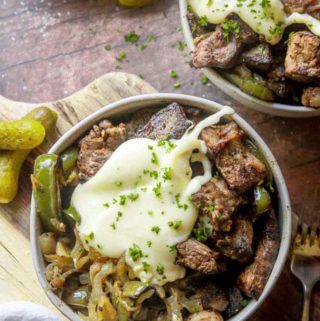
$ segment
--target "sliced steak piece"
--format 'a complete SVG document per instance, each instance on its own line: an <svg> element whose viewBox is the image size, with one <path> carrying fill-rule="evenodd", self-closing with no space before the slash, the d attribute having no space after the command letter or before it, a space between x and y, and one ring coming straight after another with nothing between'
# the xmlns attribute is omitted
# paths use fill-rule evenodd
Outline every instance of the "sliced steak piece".
<svg viewBox="0 0 320 321"><path fill-rule="evenodd" d="M227 19L228 20L234 21L238 23L240 31L239 35L239 39L242 43L246 45L250 45L255 43L259 41L259 35L252 30L240 17L235 14L231 14Z"/></svg>
<svg viewBox="0 0 320 321"><path fill-rule="evenodd" d="M320 37L317 36L307 31L301 31L293 34L289 39L288 48L285 60L285 72L286 76L294 80L298 81L309 82L314 80L320 77Z"/></svg>
<svg viewBox="0 0 320 321"><path fill-rule="evenodd" d="M320 5L318 0L284 0L285 11L290 14L295 12L302 13L307 13L313 16L318 19L320 18Z"/></svg>
<svg viewBox="0 0 320 321"><path fill-rule="evenodd" d="M208 149L208 154L211 159L214 159L226 146L231 141L245 136L245 133L240 129L236 123L233 121L225 125L218 125L210 126L204 129L201 133L200 137L205 143Z"/></svg>
<svg viewBox="0 0 320 321"><path fill-rule="evenodd" d="M79 178L82 180L87 180L94 176L97 172L104 164L111 155L114 150L122 143L126 140L126 126L122 123L117 126L113 126L112 123L107 120L105 120L94 126L88 135L83 138L79 143L80 149L77 164L79 171Z"/></svg>
<svg viewBox="0 0 320 321"><path fill-rule="evenodd" d="M231 189L234 189L240 193L242 193L251 188L258 183L263 180L266 176L266 168L264 164L250 152L247 146L239 139L230 142L222 152L215 159L217 168Z"/></svg>
<svg viewBox="0 0 320 321"><path fill-rule="evenodd" d="M238 287L234 286L233 286L228 289L228 296L229 304L227 309L225 313L227 317L228 318L229 318L236 314L243 309L244 306L247 301L242 293Z"/></svg>
<svg viewBox="0 0 320 321"><path fill-rule="evenodd" d="M207 184L203 185L199 191L192 196L192 201L195 206L199 209L201 215L209 216L213 229L217 231L229 231L231 227L232 223L231 217L233 213L239 206L243 202L242 198L233 191L229 189L226 183L223 179L212 178Z"/></svg>
<svg viewBox="0 0 320 321"><path fill-rule="evenodd" d="M188 318L187 321L223 321L223 317L217 312L211 311L202 311L200 312L191 314Z"/></svg>
<svg viewBox="0 0 320 321"><path fill-rule="evenodd" d="M265 43L261 43L261 44L255 46L242 53L239 60L242 63L251 68L258 70L267 71L270 66L273 60L271 52L270 45Z"/></svg>
<svg viewBox="0 0 320 321"><path fill-rule="evenodd" d="M215 252L208 247L204 244L194 239L190 238L188 240L178 244L177 247L177 253L176 264L198 271L204 274L213 274L225 271L225 265L217 263L217 259L219 259L219 253Z"/></svg>
<svg viewBox="0 0 320 321"><path fill-rule="evenodd" d="M180 139L191 124L186 117L185 113L183 109L179 104L175 102L162 109L152 116L148 123L137 131L136 137L141 137L160 140L161 139L167 140L168 139Z"/></svg>
<svg viewBox="0 0 320 321"><path fill-rule="evenodd" d="M244 217L238 216L233 220L231 232L227 233L219 233L214 239L214 243L215 247L220 253L229 258L243 263L248 261L252 257L253 253L253 247L252 249L253 241L253 226L251 221Z"/></svg>
<svg viewBox="0 0 320 321"><path fill-rule="evenodd" d="M233 34L231 34L228 40L225 38L223 29L219 24L215 31L211 33L202 36L195 39L196 49L193 55L193 63L194 67L198 68L211 67L215 67L223 69L228 69L233 67L237 64L237 59L240 53L242 48L242 44L240 40Z"/></svg>
<svg viewBox="0 0 320 321"><path fill-rule="evenodd" d="M320 87L306 87L308 88L304 88L302 96L302 103L304 106L316 108L320 108Z"/></svg>
<svg viewBox="0 0 320 321"><path fill-rule="evenodd" d="M274 64L269 70L267 74L268 78L267 85L278 97L282 98L286 98L290 96L292 91L292 90L291 86L287 83L285 76L285 72L284 65L282 64Z"/></svg>
<svg viewBox="0 0 320 321"><path fill-rule="evenodd" d="M207 310L213 310L218 312L222 312L225 311L228 306L229 302L226 295L225 291L220 287L212 283L210 283L196 290L196 294L193 295L192 298L200 300L204 309Z"/></svg>
<svg viewBox="0 0 320 321"><path fill-rule="evenodd" d="M263 291L264 288L272 271L278 252L280 241L278 226L274 212L270 212L265 218L264 227L261 233L253 263L245 268L238 278L237 283L238 287L242 290L245 295L252 298L258 299Z"/></svg>
<svg viewBox="0 0 320 321"><path fill-rule="evenodd" d="M150 119L157 111L157 109L148 107L150 108L145 108L134 112L132 116L125 123L127 131L127 138L129 139L134 138L136 137L136 133L140 130L147 124Z"/></svg>

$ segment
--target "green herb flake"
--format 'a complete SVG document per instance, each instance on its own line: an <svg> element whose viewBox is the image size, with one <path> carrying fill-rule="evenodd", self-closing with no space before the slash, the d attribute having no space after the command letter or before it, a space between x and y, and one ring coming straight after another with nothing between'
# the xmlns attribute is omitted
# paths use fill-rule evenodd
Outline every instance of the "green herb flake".
<svg viewBox="0 0 320 321"><path fill-rule="evenodd" d="M208 21L206 16L203 16L198 19L198 24L203 27L207 27L208 25Z"/></svg>
<svg viewBox="0 0 320 321"><path fill-rule="evenodd" d="M142 52L143 51L147 48L147 45L145 44L141 44L139 48Z"/></svg>
<svg viewBox="0 0 320 321"><path fill-rule="evenodd" d="M92 240L94 239L94 234L92 231L89 235L89 239Z"/></svg>
<svg viewBox="0 0 320 321"><path fill-rule="evenodd" d="M201 80L201 84L204 85L208 84L209 80L209 78L207 76L203 75L200 80Z"/></svg>
<svg viewBox="0 0 320 321"><path fill-rule="evenodd" d="M157 40L156 39L156 37L152 34L151 33L147 35L146 40L149 42Z"/></svg>
<svg viewBox="0 0 320 321"><path fill-rule="evenodd" d="M116 229L116 227L115 223L113 223L109 226L114 230Z"/></svg>
<svg viewBox="0 0 320 321"><path fill-rule="evenodd" d="M164 274L164 270L165 270L163 265L162 264L158 264L156 270L159 275L163 275Z"/></svg>
<svg viewBox="0 0 320 321"><path fill-rule="evenodd" d="M165 168L163 169L163 173L162 177L164 181L171 180L172 178L172 168Z"/></svg>
<svg viewBox="0 0 320 321"><path fill-rule="evenodd" d="M137 193L129 193L131 194L127 195L128 199L133 202L134 202L139 198L139 194Z"/></svg>
<svg viewBox="0 0 320 321"><path fill-rule="evenodd" d="M177 82L178 83L173 84L173 88L176 89L180 88L181 87L181 83Z"/></svg>
<svg viewBox="0 0 320 321"><path fill-rule="evenodd" d="M117 213L116 219L117 223L123 215L123 212L118 211L120 212Z"/></svg>
<svg viewBox="0 0 320 321"><path fill-rule="evenodd" d="M210 212L214 211L216 206L215 203L211 203L207 208L207 212L212 213Z"/></svg>
<svg viewBox="0 0 320 321"><path fill-rule="evenodd" d="M98 244L97 247L97 248L101 250L103 248L102 245Z"/></svg>
<svg viewBox="0 0 320 321"><path fill-rule="evenodd" d="M131 31L123 37L125 41L130 43L133 44L137 43L140 37L139 35L134 32L136 31Z"/></svg>
<svg viewBox="0 0 320 321"><path fill-rule="evenodd" d="M176 70L174 69L170 71L170 77L175 79L178 78L178 75Z"/></svg>
<svg viewBox="0 0 320 321"><path fill-rule="evenodd" d="M153 192L155 193L156 197L160 198L161 196L161 186L162 186L161 182L158 182L156 186L156 187L153 188Z"/></svg>
<svg viewBox="0 0 320 321"><path fill-rule="evenodd" d="M178 230L181 226L182 225L182 221L180 220L176 220L174 221L170 221L168 222L168 226L174 229L174 230Z"/></svg>
<svg viewBox="0 0 320 321"><path fill-rule="evenodd" d="M159 165L159 162L157 154L154 152L152 152L152 157L151 162L156 165Z"/></svg>
<svg viewBox="0 0 320 321"><path fill-rule="evenodd" d="M123 61L127 56L126 52L124 51L120 51L120 52L117 57L115 57L116 60L120 62L124 62Z"/></svg>
<svg viewBox="0 0 320 321"><path fill-rule="evenodd" d="M150 249L152 245L152 241L148 240L150 241L147 241L147 245Z"/></svg>
<svg viewBox="0 0 320 321"><path fill-rule="evenodd" d="M184 41L178 41L178 48L180 51L184 51L187 45L186 44Z"/></svg>
<svg viewBox="0 0 320 321"><path fill-rule="evenodd" d="M110 51L111 50L111 46L109 44L105 44L103 47L106 51Z"/></svg>
<svg viewBox="0 0 320 321"><path fill-rule="evenodd" d="M126 204L126 196L125 195L121 195L119 196L120 200L119 204L123 206Z"/></svg>
<svg viewBox="0 0 320 321"><path fill-rule="evenodd" d="M222 23L221 27L222 26L224 38L227 41L229 41L230 37L231 34L235 34L236 38L239 38L240 34L240 27L238 22L233 20L226 20Z"/></svg>
<svg viewBox="0 0 320 321"><path fill-rule="evenodd" d="M150 269L151 265L150 267L150 264L144 261L145 262L142 262L144 272L146 272L147 273Z"/></svg>
<svg viewBox="0 0 320 321"><path fill-rule="evenodd" d="M209 236L209 232L210 232L208 228L204 226L200 226L193 229L193 234L194 234L196 239L201 242L205 242L208 238Z"/></svg>
<svg viewBox="0 0 320 321"><path fill-rule="evenodd" d="M109 203L104 203L103 206L107 208L111 207L110 206Z"/></svg>
<svg viewBox="0 0 320 321"><path fill-rule="evenodd" d="M139 260L139 259L143 257L143 255L142 251L138 245L134 243L129 249L129 254L133 261L135 262Z"/></svg>
<svg viewBox="0 0 320 321"><path fill-rule="evenodd" d="M177 249L177 248L175 244L173 245L167 245L167 246L169 249L170 254L171 252L175 252Z"/></svg>
<svg viewBox="0 0 320 321"><path fill-rule="evenodd" d="M161 229L157 226L153 226L151 229L151 231L157 234L159 234L160 230Z"/></svg>
<svg viewBox="0 0 320 321"><path fill-rule="evenodd" d="M240 303L242 307L246 307L249 303L249 301L245 299L244 299L240 301Z"/></svg>
<svg viewBox="0 0 320 321"><path fill-rule="evenodd" d="M120 181L116 181L115 184L116 186L121 187L123 184L124 183Z"/></svg>

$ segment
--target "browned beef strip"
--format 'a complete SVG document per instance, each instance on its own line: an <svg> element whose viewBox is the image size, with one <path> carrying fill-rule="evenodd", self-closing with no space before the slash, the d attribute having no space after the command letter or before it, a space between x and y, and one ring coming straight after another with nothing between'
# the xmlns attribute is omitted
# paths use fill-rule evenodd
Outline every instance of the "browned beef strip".
<svg viewBox="0 0 320 321"><path fill-rule="evenodd" d="M320 108L320 87L306 87L308 88L304 88L302 96L302 104L305 106L316 108Z"/></svg>
<svg viewBox="0 0 320 321"><path fill-rule="evenodd" d="M221 315L217 312L211 311L200 311L202 312L193 313L188 317L187 321L223 321L223 319Z"/></svg>
<svg viewBox="0 0 320 321"><path fill-rule="evenodd" d="M214 246L220 253L229 258L243 263L248 261L252 257L253 253L253 239L254 235L253 230L253 226L251 221L245 217L241 216L235 216L233 220L231 231L227 233L219 233L213 232L212 241Z"/></svg>
<svg viewBox="0 0 320 321"><path fill-rule="evenodd" d="M272 271L278 252L280 241L278 226L274 212L270 212L265 218L264 227L261 233L253 263L245 268L238 278L237 283L238 287L242 290L245 295L252 298L258 299L263 291L264 288Z"/></svg>
<svg viewBox="0 0 320 321"><path fill-rule="evenodd" d="M261 44L255 46L243 52L242 53L239 59L239 62L244 64L250 68L252 68L258 70L267 71L270 66L273 60L271 52L270 45L265 43L261 43Z"/></svg>
<svg viewBox="0 0 320 321"><path fill-rule="evenodd" d="M285 72L286 76L294 80L298 81L309 82L315 80L320 77L320 37L317 36L307 31L301 31L293 34L289 39L288 47L286 56L285 61Z"/></svg>
<svg viewBox="0 0 320 321"><path fill-rule="evenodd" d="M215 252L208 247L204 244L194 239L190 238L188 240L178 244L177 247L177 253L176 264L198 271L204 274L213 274L225 271L225 266L217 262L219 258L219 253Z"/></svg>
<svg viewBox="0 0 320 321"><path fill-rule="evenodd" d="M228 318L229 318L236 314L241 310L242 310L244 306L243 302L244 303L245 298L244 296L238 287L234 286L233 286L228 289L228 296L229 304L225 313Z"/></svg>
<svg viewBox="0 0 320 321"><path fill-rule="evenodd" d="M78 159L77 164L79 171L79 178L82 180L87 180L96 174L96 173L103 165L111 155L114 150L122 143L126 140L126 126L122 123L117 126L113 126L112 123L107 120L104 120L97 125L93 126L93 128L79 143L80 150Z"/></svg>
<svg viewBox="0 0 320 321"><path fill-rule="evenodd" d="M140 130L147 124L150 119L157 111L157 109L148 107L150 108L146 108L135 111L131 117L125 123L127 131L127 138L129 139L134 138L136 137L136 133Z"/></svg>
<svg viewBox="0 0 320 321"><path fill-rule="evenodd" d="M245 45L252 44L258 41L259 37L251 28L236 15L230 15L227 19L236 23L239 28L239 34L228 33L227 37L223 25L217 25L214 32L205 34L195 39L196 49L193 55L193 64L196 68L211 67L215 67L223 69L229 69L233 67L237 64L238 57Z"/></svg>
<svg viewBox="0 0 320 321"><path fill-rule="evenodd" d="M289 97L292 91L291 87L286 80L285 76L285 72L284 65L282 64L276 64L272 65L267 74L268 78L267 85L277 96L281 98L285 98Z"/></svg>
<svg viewBox="0 0 320 321"><path fill-rule="evenodd" d="M234 189L240 193L244 192L260 182L266 177L266 168L264 164L250 152L247 146L239 139L230 142L222 152L215 159L217 168L231 189Z"/></svg>
<svg viewBox="0 0 320 321"><path fill-rule="evenodd" d="M233 191L229 189L226 183L223 179L212 178L209 182L202 186L200 190L192 196L192 201L195 206L199 209L201 215L205 215L209 217L212 225L213 229L217 231L229 231L231 227L232 222L231 217L233 213L239 206L242 202L242 198Z"/></svg>
<svg viewBox="0 0 320 321"><path fill-rule="evenodd" d="M188 21L191 28L192 33L193 37L197 37L202 35L210 31L210 27L209 26L205 27L201 26L198 22L199 18L196 14L189 12L187 14Z"/></svg>
<svg viewBox="0 0 320 321"><path fill-rule="evenodd" d="M299 13L306 13L310 14L319 20L320 16L320 5L318 0L284 0L285 11L288 13L298 12Z"/></svg>
<svg viewBox="0 0 320 321"><path fill-rule="evenodd" d="M168 139L180 139L191 124L186 117L185 113L183 109L179 104L175 102L162 109L152 116L148 123L137 131L136 136L140 138L161 139L167 140Z"/></svg>
<svg viewBox="0 0 320 321"><path fill-rule="evenodd" d="M197 289L195 294L191 297L194 299L198 299L201 301L202 305L205 310L213 310L218 312L222 312L225 311L229 303L225 291L220 287L212 283L208 283L203 287Z"/></svg>
<svg viewBox="0 0 320 321"><path fill-rule="evenodd" d="M236 65L238 57L240 53L242 48L242 44L240 40L234 34L230 35L229 40L225 39L223 30L221 26L217 26L215 31L209 34L204 35L195 39L196 46L196 50L193 54L193 64L196 68L211 67L216 67L224 69L232 68Z"/></svg>
<svg viewBox="0 0 320 321"><path fill-rule="evenodd" d="M233 121L225 125L216 125L210 126L204 129L201 133L200 138L205 142L208 149L208 154L211 159L214 159L227 145L231 141L245 136L245 133L240 129L236 123Z"/></svg>

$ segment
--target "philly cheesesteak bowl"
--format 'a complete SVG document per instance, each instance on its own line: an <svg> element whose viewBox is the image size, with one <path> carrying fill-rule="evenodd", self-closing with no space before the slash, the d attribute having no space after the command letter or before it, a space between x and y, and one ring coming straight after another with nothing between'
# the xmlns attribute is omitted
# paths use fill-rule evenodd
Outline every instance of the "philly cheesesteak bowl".
<svg viewBox="0 0 320 321"><path fill-rule="evenodd" d="M50 151L36 159L32 177L33 195L31 210L31 239L34 264L41 284L50 300L71 320L113 321L145 320L152 321L201 321L244 320L256 310L270 292L283 267L289 247L291 219L289 198L281 172L271 152L255 131L230 108L197 97L169 94L153 94L129 98L105 107L85 119L60 138Z"/></svg>

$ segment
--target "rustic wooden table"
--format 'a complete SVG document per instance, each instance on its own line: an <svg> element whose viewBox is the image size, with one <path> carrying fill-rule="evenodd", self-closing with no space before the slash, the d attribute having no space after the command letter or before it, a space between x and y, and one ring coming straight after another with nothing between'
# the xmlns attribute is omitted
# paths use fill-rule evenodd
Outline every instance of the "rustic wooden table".
<svg viewBox="0 0 320 321"><path fill-rule="evenodd" d="M303 194L307 184L314 186L320 183L320 118L303 120L278 118L250 111L229 98L211 84L203 85L200 80L201 73L191 68L187 51L183 49L183 36L180 29L179 10L177 0L163 0L156 5L140 9L124 9L117 6L113 0L0 0L0 94L15 101L36 102L56 100L69 95L103 74L111 71L122 70L140 75L160 92L176 92L196 95L234 106L239 114L251 123L268 144L278 160L287 182L294 211L298 212L301 207ZM300 283L291 275L288 265L269 298L250 320L260 321L265 320L299 320L302 298ZM23 223L19 227L19 235L13 236L12 243L22 241L28 236L28 217L17 216L15 204L0 208L13 216L5 215L0 219L1 231L21 219ZM314 289L312 304L312 320L320 320L320 285ZM17 299L26 298L13 291L4 293L0 288L0 302ZM124 35L133 30L140 35L139 46L125 42ZM35 292L30 300L45 303L44 295L39 290L38 286L34 286ZM0 251L7 251L8 257L13 261L20 257L20 253L11 253L0 243ZM25 271L6 271L8 275L17 273L33 273L31 265L25 265ZM23 170L23 180L27 180L31 167L27 165ZM173 68L177 71L179 79L171 79L169 73ZM126 51L126 56L121 63L116 59L121 51ZM0 262L0 268L4 270L10 262ZM181 84L181 88L173 89L176 82ZM29 200L25 198L23 206L28 207ZM28 255L28 246L20 248ZM22 294L25 285L19 284ZM3 111L0 104L0 118ZM12 275L12 283L16 278ZM8 118L8 114L1 117ZM318 214L320 205L318 200Z"/></svg>

